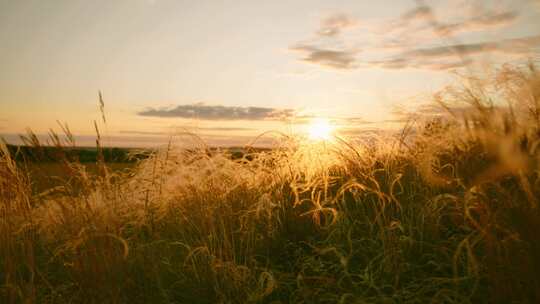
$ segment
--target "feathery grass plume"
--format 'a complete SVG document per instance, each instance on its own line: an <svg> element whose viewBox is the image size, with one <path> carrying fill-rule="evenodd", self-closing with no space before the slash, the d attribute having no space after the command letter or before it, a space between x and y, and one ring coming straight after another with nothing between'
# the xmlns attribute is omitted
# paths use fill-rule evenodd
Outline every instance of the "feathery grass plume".
<svg viewBox="0 0 540 304"><path fill-rule="evenodd" d="M538 177L539 154L536 148L539 138L537 118L538 108L537 97L540 75L534 67L515 67L505 66L500 69L491 82L484 79L469 80L466 86L459 88L451 88L439 96L439 103L443 102L446 109L460 109L461 114L454 114L451 127L443 136L430 130L424 140L430 146L424 159L434 159L452 169L449 176L465 191L466 219L474 229L468 240L460 246L460 251L466 246L468 260L478 260L472 255L473 249L469 246L477 246L484 259L484 266L488 271L486 278L493 286L493 300L509 301L515 298L517 292L524 292L529 299L540 299L540 294L534 290L540 290L539 280L535 278L540 254L528 231L539 230L538 200L540 192ZM433 184L438 185L429 170L423 170L424 177ZM512 279L510 273L519 273L522 279ZM443 145L432 145L441 138ZM522 280L528 278L525 285ZM441 178L439 173L436 178Z"/></svg>

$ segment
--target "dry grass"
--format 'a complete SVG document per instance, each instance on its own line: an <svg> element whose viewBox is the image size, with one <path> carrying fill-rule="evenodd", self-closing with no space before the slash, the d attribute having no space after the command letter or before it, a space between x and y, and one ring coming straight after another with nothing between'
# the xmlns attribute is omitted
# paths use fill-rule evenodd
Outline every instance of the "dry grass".
<svg viewBox="0 0 540 304"><path fill-rule="evenodd" d="M39 195L31 192L32 177L24 173L2 145L0 170L0 297L2 303L394 303L540 303L540 247L536 234L540 229L539 199L540 75L532 66L522 69L505 67L492 82L472 80L463 88L447 90L436 96L436 101L451 113L425 123L419 121L400 136L371 141L368 145L337 140L320 144L284 137L279 148L233 161L226 153L209 153L203 145L194 150L176 149L173 144L144 160L129 172L113 173L104 162L98 162L99 174L91 177L77 161L64 161L68 175L62 185ZM57 146L63 141L57 136Z"/></svg>

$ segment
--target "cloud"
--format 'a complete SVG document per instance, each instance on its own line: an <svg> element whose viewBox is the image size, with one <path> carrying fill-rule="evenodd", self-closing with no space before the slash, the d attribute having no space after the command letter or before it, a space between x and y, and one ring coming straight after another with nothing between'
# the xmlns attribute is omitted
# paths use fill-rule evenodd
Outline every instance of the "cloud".
<svg viewBox="0 0 540 304"><path fill-rule="evenodd" d="M487 31L510 26L518 20L520 15L517 11L508 9L488 10L484 9L474 1L469 1L456 7L440 7L437 15L429 6L418 6L406 12L397 18L386 21L376 32L379 35L384 37L386 41L379 43L380 48L385 49L392 49L425 43L430 43L435 39L439 39L447 37L454 37L462 33L467 33L475 31Z"/></svg>
<svg viewBox="0 0 540 304"><path fill-rule="evenodd" d="M532 48L536 48L540 46L540 35L531 36L513 39L503 40L499 45L500 50L509 53L529 53Z"/></svg>
<svg viewBox="0 0 540 304"><path fill-rule="evenodd" d="M457 54L466 55L471 55L480 53L488 51L495 51L498 47L498 42L484 42L482 43L462 44L458 44L446 46L418 49L406 52L403 55L410 58L437 58L453 56Z"/></svg>
<svg viewBox="0 0 540 304"><path fill-rule="evenodd" d="M507 26L513 23L518 19L519 15L516 11L506 10L494 12L482 9L476 6L472 9L473 13L461 12L457 21L445 23L437 19L431 8L425 5L420 5L404 13L396 19L390 21L387 27L383 27L385 31L391 31L399 29L405 32L410 31L412 32L432 29L436 29L438 35L451 35L467 31L480 31ZM410 27L413 24L417 24L421 22L425 24L421 27L416 29ZM441 20L453 18L447 14L447 8Z"/></svg>
<svg viewBox="0 0 540 304"><path fill-rule="evenodd" d="M437 62L431 61L433 62L418 62L412 66L412 67L416 68L439 71L448 70L459 68L466 66L472 63L472 60L468 59L462 59L464 60L460 60Z"/></svg>
<svg viewBox="0 0 540 304"><path fill-rule="evenodd" d="M320 28L315 32L316 38L307 43L299 43L288 48L290 50L305 54L300 60L304 62L315 64L325 67L335 69L350 69L354 68L355 56L359 51L355 49L347 49L343 47L335 47L331 48L324 46L327 42L339 43L339 39L329 40L325 38L333 38L338 36L345 29L354 27L359 23L356 19L344 13L336 13L321 20Z"/></svg>
<svg viewBox="0 0 540 304"><path fill-rule="evenodd" d="M403 22L409 22L414 21L420 19L424 19L432 14L432 11L430 7L425 5L420 5L406 12L401 15L400 20Z"/></svg>
<svg viewBox="0 0 540 304"><path fill-rule="evenodd" d="M411 23L422 21L426 19L431 15L432 15L432 11L430 7L425 5L421 5L407 11L401 15L396 19L392 20L385 26L382 29L383 32L388 32L409 27Z"/></svg>
<svg viewBox="0 0 540 304"><path fill-rule="evenodd" d="M202 103L195 103L197 104L181 105L171 108L149 108L136 114L141 116L154 117L187 118L191 118L207 120L274 120L287 118L294 115L295 111L291 109L281 109L261 107L244 107L213 105L206 105Z"/></svg>
<svg viewBox="0 0 540 304"><path fill-rule="evenodd" d="M336 36L341 33L342 30L348 28L353 27L357 25L357 20L343 13L337 13L326 18L322 20L320 28L317 32L318 35L323 36L331 37Z"/></svg>
<svg viewBox="0 0 540 304"><path fill-rule="evenodd" d="M364 41L345 41L339 34L346 28L356 26L356 20L345 14L336 14L322 20L315 39L288 48L301 54L300 61L338 70L348 70L377 67L387 69L397 69L412 68L439 71L461 68L470 65L483 54L496 53L497 57L491 58L499 62L510 59L509 55L530 56L537 54L540 43L540 35L512 39L478 42L459 35L473 31L484 31L509 27L519 20L520 15L517 11L506 8L485 9L476 1L468 1L451 10L447 9L443 6L432 8L426 5L418 5L393 19L371 24L367 23L362 29L363 33ZM351 46L362 45L362 57L358 58L359 49ZM339 36L338 40L325 38Z"/></svg>
<svg viewBox="0 0 540 304"><path fill-rule="evenodd" d="M306 55L301 59L302 61L327 67L335 69L351 69L355 68L355 62L356 60L355 55L359 52L355 50L338 50L328 49L311 45L300 45L289 48L292 50L300 52Z"/></svg>
<svg viewBox="0 0 540 304"><path fill-rule="evenodd" d="M367 63L370 65L389 69L418 68L434 70L444 70L461 67L472 63L472 59L468 57L485 53L496 52L507 54L528 54L540 45L540 35L526 37L502 40L503 41L490 41L477 43L463 44L456 44L452 45L427 48L415 49L381 60L374 60Z"/></svg>
<svg viewBox="0 0 540 304"><path fill-rule="evenodd" d="M327 49L310 45L303 45L290 48L305 54L301 61L303 61L331 68L348 70L362 68L377 67L387 69L395 69L414 68L430 70L448 70L463 67L473 63L472 56L488 53L493 53L527 55L535 51L540 45L540 35L538 35L496 41L488 41L476 43L466 43L406 50L386 58L369 60L370 61L358 61L356 57L358 51L352 50L335 50Z"/></svg>
<svg viewBox="0 0 540 304"><path fill-rule="evenodd" d="M500 13L491 13L480 15L458 22L453 23L441 24L436 28L439 35L447 36L452 35L463 32L472 31L485 31L483 30L498 28L507 26L513 23L518 19L519 15L514 11L508 11Z"/></svg>

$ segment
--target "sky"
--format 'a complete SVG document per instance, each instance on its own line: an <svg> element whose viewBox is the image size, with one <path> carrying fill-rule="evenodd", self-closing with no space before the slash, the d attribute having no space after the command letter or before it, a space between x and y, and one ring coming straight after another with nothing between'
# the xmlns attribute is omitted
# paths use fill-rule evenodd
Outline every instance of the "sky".
<svg viewBox="0 0 540 304"><path fill-rule="evenodd" d="M483 1L479 0L423 1L406 0L378 1L346 0L323 1L315 0L265 1L253 0L194 1L169 0L0 0L0 134L9 139L29 128L39 134L46 134L50 128L59 131L58 122L68 125L84 144L92 142L95 133L94 120L111 145L130 146L145 146L163 142L172 133L188 131L196 134L211 145L242 145L265 131L302 132L304 123L315 117L327 118L346 132L353 134L365 129L390 128L400 120L398 109L415 108L417 101L456 80L456 72L477 70L506 63L517 63L540 58L540 0ZM99 91L102 95L105 122L101 116Z"/></svg>

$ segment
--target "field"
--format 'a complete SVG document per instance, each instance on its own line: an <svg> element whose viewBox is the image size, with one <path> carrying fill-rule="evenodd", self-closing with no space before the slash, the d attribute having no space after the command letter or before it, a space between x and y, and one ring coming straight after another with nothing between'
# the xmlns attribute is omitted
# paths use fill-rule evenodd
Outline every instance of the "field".
<svg viewBox="0 0 540 304"><path fill-rule="evenodd" d="M127 165L110 164L98 157L92 169L68 157L59 163L28 171L3 144L0 163L0 302L5 303L540 303L540 210L538 205L540 197L540 73L532 66L525 68L504 68L490 85L471 83L434 96L444 115L411 121L396 135L358 140L309 141L303 138L284 137L273 150L252 152L247 148L243 157L232 157L226 152L209 153L206 147L183 150L172 145ZM37 172L61 176L59 181L36 190L35 183L46 183ZM505 101L504 106L493 104L496 99Z"/></svg>

